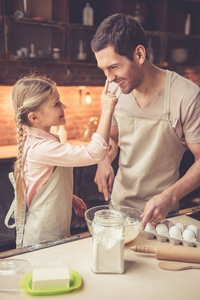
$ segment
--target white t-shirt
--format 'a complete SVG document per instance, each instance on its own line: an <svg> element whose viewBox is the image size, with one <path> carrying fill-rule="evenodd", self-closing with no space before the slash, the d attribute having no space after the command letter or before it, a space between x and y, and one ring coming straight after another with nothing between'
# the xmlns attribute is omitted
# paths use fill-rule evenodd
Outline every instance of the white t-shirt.
<svg viewBox="0 0 200 300"><path fill-rule="evenodd" d="M187 143L196 144L200 144L200 88L195 84L183 77L174 72L171 81L170 106L170 122L182 144L187 150ZM157 96L152 100L150 104L142 108L138 105L136 100L132 93L128 94L120 93L120 87L116 93L117 97L119 94L119 99L116 108L123 111L136 116L158 118L162 118L164 109L164 89L160 90ZM112 92L116 87L116 83L111 83L109 86L109 90ZM113 115L112 126L117 126L117 121Z"/></svg>

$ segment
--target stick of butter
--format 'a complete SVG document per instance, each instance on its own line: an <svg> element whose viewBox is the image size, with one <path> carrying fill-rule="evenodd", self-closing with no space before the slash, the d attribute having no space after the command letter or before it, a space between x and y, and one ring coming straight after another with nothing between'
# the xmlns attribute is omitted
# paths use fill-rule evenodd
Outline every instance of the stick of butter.
<svg viewBox="0 0 200 300"><path fill-rule="evenodd" d="M68 288L70 285L70 278L69 269L66 267L60 267L58 268L41 268L33 269L32 278L32 289L36 290L51 289L59 289Z"/></svg>

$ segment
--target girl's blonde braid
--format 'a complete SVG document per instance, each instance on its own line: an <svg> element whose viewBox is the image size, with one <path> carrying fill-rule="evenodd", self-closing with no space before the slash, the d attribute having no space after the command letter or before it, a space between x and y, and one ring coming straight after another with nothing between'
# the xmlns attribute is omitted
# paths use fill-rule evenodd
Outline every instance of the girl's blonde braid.
<svg viewBox="0 0 200 300"><path fill-rule="evenodd" d="M14 172L16 184L17 198L17 210L20 210L22 205L23 198L24 192L24 183L22 175L23 161L23 156L22 158L23 153L23 149L26 138L26 133L24 133L24 130L22 125L21 116L20 112L19 112L16 118L17 132L17 139L18 151L17 160L15 163L14 168Z"/></svg>

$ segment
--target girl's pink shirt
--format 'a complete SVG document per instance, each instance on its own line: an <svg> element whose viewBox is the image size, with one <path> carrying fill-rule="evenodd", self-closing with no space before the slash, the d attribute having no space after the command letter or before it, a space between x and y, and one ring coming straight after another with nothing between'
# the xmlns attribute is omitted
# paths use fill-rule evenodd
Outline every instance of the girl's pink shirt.
<svg viewBox="0 0 200 300"><path fill-rule="evenodd" d="M27 137L24 148L25 149L27 145L31 144L27 152L24 164L24 177L26 188L27 202L28 208L36 195L48 180L50 178L56 167L78 167L96 164L100 161L104 159L109 147L103 137L97 133L93 134L91 142L86 146L82 145L78 146L73 146L68 143L61 144L58 136L33 127L27 127Z"/></svg>

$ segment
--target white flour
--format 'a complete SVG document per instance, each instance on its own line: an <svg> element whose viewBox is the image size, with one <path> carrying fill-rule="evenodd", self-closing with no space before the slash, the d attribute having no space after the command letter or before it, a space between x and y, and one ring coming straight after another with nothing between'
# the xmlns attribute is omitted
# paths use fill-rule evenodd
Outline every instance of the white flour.
<svg viewBox="0 0 200 300"><path fill-rule="evenodd" d="M93 248L92 269L93 273L124 273L124 233L123 227L115 228L117 227L103 227L93 223Z"/></svg>

